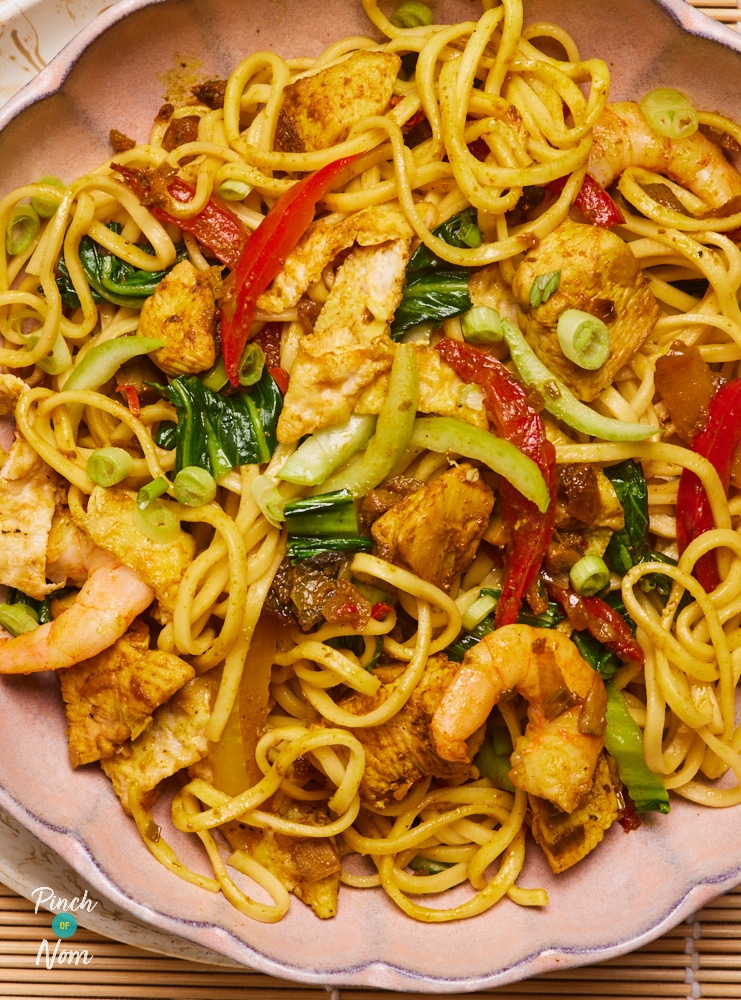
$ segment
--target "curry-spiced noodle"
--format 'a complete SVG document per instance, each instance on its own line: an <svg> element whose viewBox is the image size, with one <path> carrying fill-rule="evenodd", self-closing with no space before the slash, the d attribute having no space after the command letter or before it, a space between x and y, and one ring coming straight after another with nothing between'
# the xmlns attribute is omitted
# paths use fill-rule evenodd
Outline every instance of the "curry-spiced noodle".
<svg viewBox="0 0 741 1000"><path fill-rule="evenodd" d="M73 767L99 762L152 854L168 868L262 921L280 920L293 893L323 918L336 914L340 885L383 889L404 912L422 921L447 921L479 914L505 896L521 905L546 905L544 889L519 882L527 850L543 850L554 872L566 870L596 847L616 822L640 837L641 815L669 812L673 795L718 808L741 803L735 691L741 668L741 469L735 455L741 434L741 250L741 175L732 164L741 126L691 104L673 82L632 102L609 103L610 75L598 52L585 57L561 27L524 23L521 0L485 1L478 21L440 25L424 3L405 3L387 17L373 0L363 0L370 36L341 39L315 60L249 53L227 80L205 80L183 104L153 108L154 126L144 143L113 131L111 160L78 178L39 177L0 200L1 428L0 673L58 671ZM201 838L213 873L189 870L151 810L161 785L172 777L172 824Z"/></svg>

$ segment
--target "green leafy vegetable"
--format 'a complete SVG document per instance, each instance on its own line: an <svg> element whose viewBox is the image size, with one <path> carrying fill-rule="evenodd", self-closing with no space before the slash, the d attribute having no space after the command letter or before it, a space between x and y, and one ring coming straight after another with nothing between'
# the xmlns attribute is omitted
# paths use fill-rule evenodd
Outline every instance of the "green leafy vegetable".
<svg viewBox="0 0 741 1000"><path fill-rule="evenodd" d="M244 464L257 464L269 461L275 448L277 422L282 406L282 396L270 373L265 369L260 379L249 391L241 389L229 396L208 389L194 376L179 376L163 389L178 411L175 473L189 466L197 466L207 470L217 480L232 468Z"/></svg>
<svg viewBox="0 0 741 1000"><path fill-rule="evenodd" d="M80 261L95 302L107 301L122 306L140 308L145 299L151 295L159 283L172 268L150 271L138 269L114 255L106 252L90 236L83 236L79 245ZM81 303L70 277L65 261L62 257L57 264L58 277L57 283L64 307L78 308ZM177 252L175 264L187 255L186 247L180 246ZM111 223L108 228L118 234L121 228L118 223ZM151 246L137 244L144 252L153 253Z"/></svg>
<svg viewBox="0 0 741 1000"><path fill-rule="evenodd" d="M661 777L649 768L645 760L642 732L630 713L623 692L613 684L607 684L606 732L605 747L616 763L620 777L638 812L657 811L665 814L670 811L668 794Z"/></svg>
<svg viewBox="0 0 741 1000"><path fill-rule="evenodd" d="M603 469L611 482L624 512L625 524L623 528L612 535L605 553L605 559L612 570L620 575L627 573L630 568L642 562L660 562L670 565L677 565L675 560L663 554L650 549L648 500L648 488L639 462L631 459ZM645 590L656 590L665 601L668 597L671 587L671 579L657 572L649 574L641 578L640 586ZM684 600L691 599L687 594Z"/></svg>
<svg viewBox="0 0 741 1000"><path fill-rule="evenodd" d="M612 484L624 512L625 524L623 528L612 535L605 554L606 561L614 572L623 575L631 568L642 560L649 552L648 532L649 522L647 485L640 464L632 458L616 465L604 468L604 472Z"/></svg>
<svg viewBox="0 0 741 1000"><path fill-rule="evenodd" d="M451 216L432 231L433 236L454 247L463 248L481 245L481 232L476 223L476 209L469 207ZM446 270L450 269L451 265L433 252L424 244L420 244L412 254L407 265L407 276L410 277L431 269ZM468 274L468 268L460 268L460 270Z"/></svg>
<svg viewBox="0 0 741 1000"><path fill-rule="evenodd" d="M283 509L288 535L288 556L294 560L308 558L327 550L344 552L367 551L372 547L372 539L360 534L353 494L349 490L343 489L307 498L300 498L285 504Z"/></svg>
<svg viewBox="0 0 741 1000"><path fill-rule="evenodd" d="M467 312L472 306L468 288L469 268L449 264L422 243L413 253L407 266L407 281L391 327L392 338L398 339L410 328L424 322L431 322L438 325L445 319ZM432 231L433 235L449 245L460 248L480 246L482 235L476 223L476 211L472 208L468 208L452 216Z"/></svg>
<svg viewBox="0 0 741 1000"><path fill-rule="evenodd" d="M472 305L468 289L468 269L455 269L451 267L448 271L435 270L425 271L408 281L403 290L401 303L397 309L391 327L392 338L397 340L410 328L424 322L432 322L439 326L445 319L459 315L470 309Z"/></svg>

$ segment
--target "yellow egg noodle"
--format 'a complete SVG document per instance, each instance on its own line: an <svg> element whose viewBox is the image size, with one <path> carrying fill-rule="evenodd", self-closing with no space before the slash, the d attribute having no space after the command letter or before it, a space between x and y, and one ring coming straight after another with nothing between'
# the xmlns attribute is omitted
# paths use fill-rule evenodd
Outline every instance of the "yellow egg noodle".
<svg viewBox="0 0 741 1000"><path fill-rule="evenodd" d="M741 177L724 150L741 149L741 126L699 109L687 134L666 135L637 103L609 104L610 72L597 54L585 59L562 27L525 23L522 0L485 0L478 20L440 25L416 2L386 16L374 0L362 0L370 34L339 40L316 59L249 53L222 85L217 101L203 95L159 111L147 142L119 141L111 159L77 179L33 181L0 199L0 224L9 237L0 254L0 528L8 542L0 563L4 620L0 674L58 669L66 708L73 766L99 760L153 855L166 867L261 921L280 921L294 892L323 918L336 913L339 885L382 889L409 916L428 923L473 917L506 896L520 905L547 905L545 890L519 883L531 832L558 872L594 848L615 820L631 821L629 782L604 747L611 706L621 704L658 788L711 807L741 804L741 729L736 725L735 692L741 670L741 467L692 445L716 414L712 402L740 376ZM259 290L250 333L285 395L271 454L221 470L210 492L194 500L175 491L178 450L161 431L187 419L171 388L181 376L211 382L234 303L237 258L220 256L192 221L224 209L249 234L301 179L348 158L319 196L314 221ZM366 544L347 556L291 556L290 504L344 487L350 490ZM518 595L524 619L503 621L456 659L451 648L502 603L521 525L506 520L522 501L539 525L556 509L556 528L539 578ZM412 252L426 246L428 270L466 277L470 302L391 337ZM454 363L484 353L504 364L522 413L546 431L541 456L554 446L558 496L532 452L495 423L496 390ZM610 540L626 530L629 504L608 474L629 466L645 481L647 520L642 552L619 573L609 559ZM314 482L284 475L304 444L354 421L371 421L365 437ZM162 782L177 774L171 824L201 838L212 874L187 868L151 810ZM590 368L560 346L560 315L575 309L609 337L609 350ZM678 544L680 477L690 477L711 518ZM168 272L141 302L111 296L113 259L127 273ZM613 624L594 625L609 596L620 598L635 630L634 650L617 657ZM576 639L588 626L612 655L605 685ZM607 571L596 590L571 571L587 557ZM473 229L455 239L438 227L468 210ZM111 448L124 466L107 481L95 469ZM583 199L590 190L599 211L622 213L606 224ZM481 335L466 326L472 314L494 324ZM168 325L187 331L169 350ZM234 393L225 376L216 387L220 400ZM202 433L207 417L196 412L190 434ZM173 179L188 184L189 200L176 196Z"/></svg>

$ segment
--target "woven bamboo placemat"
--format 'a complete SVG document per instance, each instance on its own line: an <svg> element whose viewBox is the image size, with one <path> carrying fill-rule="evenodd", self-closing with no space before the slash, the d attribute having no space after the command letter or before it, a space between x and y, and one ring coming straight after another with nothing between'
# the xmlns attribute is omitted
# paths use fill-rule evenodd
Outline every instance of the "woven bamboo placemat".
<svg viewBox="0 0 741 1000"><path fill-rule="evenodd" d="M330 990L303 986L244 969L217 967L155 954L112 940L81 926L74 936L74 950L90 959L88 964L46 967L45 959L39 957L42 940L50 935L50 914L42 910L36 913L33 904L0 883L0 1000L31 998L38 1000L140 1000L285 1000L289 997L299 1000L404 1000L420 994L349 988ZM496 997L502 1000L530 997L540 1000L561 1000L565 997L589 997L601 1000L681 998L685 1000L741 998L741 887L722 896L649 945L624 956L584 968L548 974L502 988L464 995L471 998ZM690 0L693 6L736 30L741 22L741 0Z"/></svg>

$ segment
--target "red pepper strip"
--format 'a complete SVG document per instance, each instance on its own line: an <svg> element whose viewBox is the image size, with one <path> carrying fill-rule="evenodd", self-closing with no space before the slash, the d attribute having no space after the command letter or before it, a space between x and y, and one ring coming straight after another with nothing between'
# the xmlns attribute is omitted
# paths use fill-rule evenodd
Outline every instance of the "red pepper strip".
<svg viewBox="0 0 741 1000"><path fill-rule="evenodd" d="M155 205L150 207L151 214L162 223L170 223L191 234L219 260L229 267L234 267L237 262L249 235L247 230L241 221L230 209L211 198L202 211L191 218L183 219L173 217L163 209ZM191 185L177 177L168 182L167 191L174 201L185 204L192 200L195 190ZM135 171L117 164L116 169L139 198L143 200L146 193Z"/></svg>
<svg viewBox="0 0 741 1000"><path fill-rule="evenodd" d="M710 461L717 471L727 496L735 453L741 442L741 378L724 385L711 400L706 427L692 440L692 450ZM685 468L680 477L676 505L678 546L680 555L692 540L715 526L710 504L700 479L692 472ZM720 580L714 553L708 552L695 563L694 576L708 592L718 586Z"/></svg>
<svg viewBox="0 0 741 1000"><path fill-rule="evenodd" d="M231 268L235 266L250 235L241 221L230 209L211 198L202 211L189 219L172 218L161 209L154 209L153 213L163 221L170 221L191 234L203 245L209 249L222 263ZM195 190L180 178L176 178L168 184L168 192L175 202L185 203L192 200Z"/></svg>
<svg viewBox="0 0 741 1000"><path fill-rule="evenodd" d="M286 256L292 251L314 218L316 205L336 178L357 157L349 156L332 162L298 182L281 195L247 242L233 271L233 291L223 302L221 314L222 348L227 375L234 386L238 384L238 368L248 336L258 297L276 276L284 265Z"/></svg>
<svg viewBox="0 0 741 1000"><path fill-rule="evenodd" d="M392 606L385 602L378 602L372 606L371 614L371 618L378 621L382 620L393 610Z"/></svg>
<svg viewBox="0 0 741 1000"><path fill-rule="evenodd" d="M131 384L121 384L116 387L116 391L125 396L129 409L134 416L139 416L141 408L137 389Z"/></svg>
<svg viewBox="0 0 741 1000"><path fill-rule="evenodd" d="M610 228L625 221L621 210L612 198L591 175L586 174L580 190L575 199L574 204L590 224ZM565 185L567 178L563 177L553 181L546 185L547 190L558 196Z"/></svg>
<svg viewBox="0 0 741 1000"><path fill-rule="evenodd" d="M279 366L273 366L268 369L269 373L275 382L281 394L285 397L289 384L289 374L285 369Z"/></svg>
<svg viewBox="0 0 741 1000"><path fill-rule="evenodd" d="M600 598L596 596L585 597L578 594L570 587L560 585L552 580L546 580L546 589L550 596L562 606L572 626L578 631L587 630L592 636L625 661L644 662L644 653L629 626L621 614Z"/></svg>
<svg viewBox="0 0 741 1000"><path fill-rule="evenodd" d="M500 480L500 498L503 523L511 542L505 554L502 590L496 613L495 623L497 627L515 622L525 593L536 577L552 536L556 506L555 449L546 438L541 418L530 402L523 386L513 378L501 362L484 351L467 344L445 338L438 343L437 349L445 361L464 381L477 384L484 390L486 408L499 436L515 445L538 465L549 491L551 503L543 514L504 478Z"/></svg>

